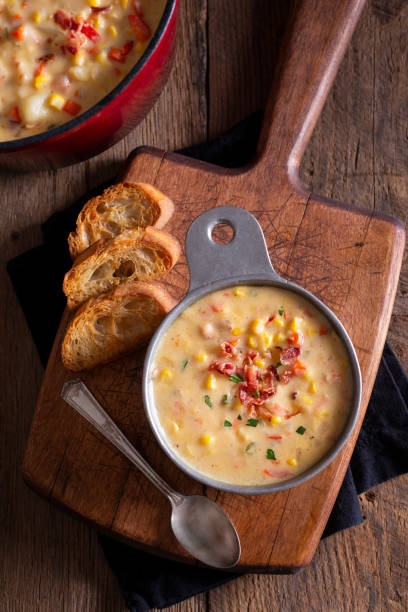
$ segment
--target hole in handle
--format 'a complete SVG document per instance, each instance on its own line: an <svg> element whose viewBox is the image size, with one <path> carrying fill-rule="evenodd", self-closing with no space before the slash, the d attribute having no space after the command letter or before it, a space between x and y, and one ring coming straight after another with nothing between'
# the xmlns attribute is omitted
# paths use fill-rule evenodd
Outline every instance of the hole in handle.
<svg viewBox="0 0 408 612"><path fill-rule="evenodd" d="M221 221L215 225L212 229L211 234L211 238L215 243L225 245L230 243L233 239L235 235L235 231L233 227L229 222L225 221Z"/></svg>

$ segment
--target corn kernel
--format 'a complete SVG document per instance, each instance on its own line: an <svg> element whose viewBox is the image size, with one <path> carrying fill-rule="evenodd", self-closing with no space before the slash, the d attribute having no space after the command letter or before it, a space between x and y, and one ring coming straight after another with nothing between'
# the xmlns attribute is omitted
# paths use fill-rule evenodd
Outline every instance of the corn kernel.
<svg viewBox="0 0 408 612"><path fill-rule="evenodd" d="M300 408L302 406L302 402L304 404L312 405L313 401L302 393L298 396L298 400L300 404Z"/></svg>
<svg viewBox="0 0 408 612"><path fill-rule="evenodd" d="M304 371L302 375L302 378L306 380L308 380L310 378L310 374L306 371Z"/></svg>
<svg viewBox="0 0 408 612"><path fill-rule="evenodd" d="M35 23L39 23L43 20L43 16L42 15L39 11L35 11L33 15L33 20Z"/></svg>
<svg viewBox="0 0 408 612"><path fill-rule="evenodd" d="M200 438L200 443L203 445L208 445L213 443L214 441L214 437L210 435L202 435Z"/></svg>
<svg viewBox="0 0 408 612"><path fill-rule="evenodd" d="M258 319L254 319L256 320L253 320L250 326L250 330L255 334L259 334L263 331L264 327L264 322Z"/></svg>
<svg viewBox="0 0 408 612"><path fill-rule="evenodd" d="M284 336L281 332L277 332L275 335L274 340L276 342L282 342L284 340Z"/></svg>
<svg viewBox="0 0 408 612"><path fill-rule="evenodd" d="M101 6L101 0L88 0L88 5L93 8L97 8Z"/></svg>
<svg viewBox="0 0 408 612"><path fill-rule="evenodd" d="M306 335L310 337L314 337L314 336L318 335L318 332L314 330L312 330L308 328L306 330Z"/></svg>
<svg viewBox="0 0 408 612"><path fill-rule="evenodd" d="M317 386L315 381L313 380L312 380L309 385L308 392L309 390L309 393L315 394L317 390Z"/></svg>
<svg viewBox="0 0 408 612"><path fill-rule="evenodd" d="M109 64L106 51L102 51L96 55L96 59L101 65L106 66Z"/></svg>
<svg viewBox="0 0 408 612"><path fill-rule="evenodd" d="M271 419L271 423L274 425L276 425L282 423L282 417L278 415L273 415Z"/></svg>
<svg viewBox="0 0 408 612"><path fill-rule="evenodd" d="M238 411L242 410L243 408L244 410L244 406L240 403L242 402L237 401L234 405L234 409Z"/></svg>
<svg viewBox="0 0 408 612"><path fill-rule="evenodd" d="M320 413L320 416L324 417L328 416L328 415L327 411L324 411Z"/></svg>
<svg viewBox="0 0 408 612"><path fill-rule="evenodd" d="M260 368L261 368L265 367L265 363L262 359L258 358L253 361L254 365Z"/></svg>
<svg viewBox="0 0 408 612"><path fill-rule="evenodd" d="M234 295L239 297L243 297L245 294L244 290L240 288L235 288L233 294L234 292Z"/></svg>
<svg viewBox="0 0 408 612"><path fill-rule="evenodd" d="M84 52L80 51L75 55L73 57L73 63L78 66L80 66L84 65L85 61L85 56Z"/></svg>
<svg viewBox="0 0 408 612"><path fill-rule="evenodd" d="M173 422L172 421L171 426L173 433L177 433L180 429L180 426L175 422Z"/></svg>
<svg viewBox="0 0 408 612"><path fill-rule="evenodd" d="M40 89L50 81L50 76L48 75L39 75L34 78L34 86L36 89Z"/></svg>
<svg viewBox="0 0 408 612"><path fill-rule="evenodd" d="M109 34L113 37L116 37L117 35L117 30L115 26L114 25L110 25L108 28L108 30Z"/></svg>
<svg viewBox="0 0 408 612"><path fill-rule="evenodd" d="M273 337L272 335L265 331L264 330L261 337L264 350L268 349L272 345Z"/></svg>
<svg viewBox="0 0 408 612"><path fill-rule="evenodd" d="M284 324L282 319L280 317L276 317L273 319L273 323L279 327L283 327Z"/></svg>
<svg viewBox="0 0 408 612"><path fill-rule="evenodd" d="M244 429L240 428L236 430L236 433L237 437L244 441L247 441L248 439L248 435Z"/></svg>
<svg viewBox="0 0 408 612"><path fill-rule="evenodd" d="M123 9L127 9L128 5L128 0L121 0L121 2L120 3Z"/></svg>
<svg viewBox="0 0 408 612"><path fill-rule="evenodd" d="M210 374L209 374L206 380L206 387L207 389L212 390L216 389L216 380L214 375Z"/></svg>
<svg viewBox="0 0 408 612"><path fill-rule="evenodd" d="M253 336L249 336L248 341L249 346L254 349L258 347L258 343L255 337Z"/></svg>
<svg viewBox="0 0 408 612"><path fill-rule="evenodd" d="M97 15L94 20L94 24L93 24L95 28L100 29L103 23L103 19L98 15Z"/></svg>
<svg viewBox="0 0 408 612"><path fill-rule="evenodd" d="M287 462L290 466L295 467L297 466L297 461L295 457L290 457L292 458L287 459Z"/></svg>
<svg viewBox="0 0 408 612"><path fill-rule="evenodd" d="M200 352L195 356L198 361L203 362L203 363L207 361L208 357L206 353L202 352Z"/></svg>
<svg viewBox="0 0 408 612"><path fill-rule="evenodd" d="M49 105L54 108L61 111L66 101L66 99L62 96L58 94L51 94L48 100Z"/></svg>
<svg viewBox="0 0 408 612"><path fill-rule="evenodd" d="M232 333L234 336L238 336L242 334L242 329L238 327L237 327L233 329L232 328Z"/></svg>
<svg viewBox="0 0 408 612"><path fill-rule="evenodd" d="M164 379L170 379L173 377L173 373L170 369L166 368L164 368L161 372L161 378Z"/></svg>
<svg viewBox="0 0 408 612"><path fill-rule="evenodd" d="M139 53L143 53L146 48L147 44L143 42L140 41L136 43L135 48L136 52Z"/></svg>
<svg viewBox="0 0 408 612"><path fill-rule="evenodd" d="M297 317L295 317L290 321L289 328L291 331L295 331L298 330L301 325L302 319Z"/></svg>

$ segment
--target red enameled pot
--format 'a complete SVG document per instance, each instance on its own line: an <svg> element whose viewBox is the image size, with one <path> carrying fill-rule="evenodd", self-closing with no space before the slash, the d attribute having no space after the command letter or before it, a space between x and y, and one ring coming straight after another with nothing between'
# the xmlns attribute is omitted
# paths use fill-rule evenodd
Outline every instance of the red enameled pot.
<svg viewBox="0 0 408 612"><path fill-rule="evenodd" d="M20 171L61 167L85 160L109 148L124 137L143 119L154 103L166 83L170 71L175 43L178 8L178 0L168 0L161 20L145 52L129 73L111 92L95 105L82 114L66 123L45 132L29 137L12 141L0 142L0 168L7 168Z"/></svg>

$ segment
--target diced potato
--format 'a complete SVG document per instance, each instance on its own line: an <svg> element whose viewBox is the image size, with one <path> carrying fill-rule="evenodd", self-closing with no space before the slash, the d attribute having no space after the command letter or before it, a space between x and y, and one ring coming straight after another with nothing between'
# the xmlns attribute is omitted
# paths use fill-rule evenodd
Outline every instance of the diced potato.
<svg viewBox="0 0 408 612"><path fill-rule="evenodd" d="M19 107L21 117L24 123L33 125L48 115L49 111L44 104L48 93L36 93L22 100L21 101Z"/></svg>

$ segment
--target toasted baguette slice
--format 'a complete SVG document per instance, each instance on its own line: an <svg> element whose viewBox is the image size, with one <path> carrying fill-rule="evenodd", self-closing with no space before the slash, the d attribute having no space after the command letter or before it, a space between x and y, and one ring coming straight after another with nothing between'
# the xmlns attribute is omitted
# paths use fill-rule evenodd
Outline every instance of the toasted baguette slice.
<svg viewBox="0 0 408 612"><path fill-rule="evenodd" d="M101 239L81 254L75 261L71 269L64 277L63 290L67 298L68 307L73 310L90 298L110 290L126 280L141 281L151 281L166 274L175 264L180 254L180 245L176 239L163 231L148 227L144 229L126 230L111 239Z"/></svg>
<svg viewBox="0 0 408 612"><path fill-rule="evenodd" d="M124 230L138 227L143 228L150 226L162 229L173 214L174 208L173 202L161 192L151 185L146 183L119 183L108 188L100 195L88 201L78 216L76 227L76 231L71 233L68 238L70 254L73 259L98 240L102 238L111 238Z"/></svg>
<svg viewBox="0 0 408 612"><path fill-rule="evenodd" d="M78 371L92 368L98 364L109 362L120 355L127 353L146 343L152 335L164 317L177 303L165 290L156 284L142 283L136 283L129 281L111 291L96 298L89 299L78 311L68 326L62 345L62 360L65 367L73 371Z"/></svg>

